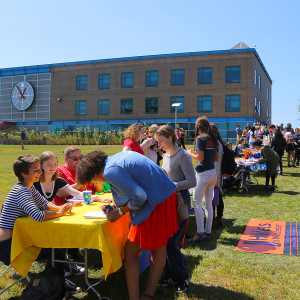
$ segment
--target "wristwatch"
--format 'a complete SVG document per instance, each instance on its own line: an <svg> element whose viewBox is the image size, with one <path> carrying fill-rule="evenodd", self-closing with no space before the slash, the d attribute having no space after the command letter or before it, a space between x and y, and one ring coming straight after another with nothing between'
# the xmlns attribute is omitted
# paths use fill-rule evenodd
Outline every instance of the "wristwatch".
<svg viewBox="0 0 300 300"><path fill-rule="evenodd" d="M119 206L118 211L120 216L124 215L124 214Z"/></svg>

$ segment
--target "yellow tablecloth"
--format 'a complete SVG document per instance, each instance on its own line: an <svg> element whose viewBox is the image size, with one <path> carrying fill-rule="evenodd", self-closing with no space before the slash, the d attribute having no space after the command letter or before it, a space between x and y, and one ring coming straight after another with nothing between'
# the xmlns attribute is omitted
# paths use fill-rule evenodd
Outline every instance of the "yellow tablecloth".
<svg viewBox="0 0 300 300"><path fill-rule="evenodd" d="M34 221L31 217L20 218L16 220L13 232L11 255L11 265L20 275L25 276L30 269L32 264L37 258L41 248L89 248L98 249L102 252L102 256L105 279L109 274L118 270L122 265L122 261L124 257L124 246L128 236L130 220L129 213L112 223L105 219L86 219L82 216L90 211L100 211L100 207L101 203L96 202L89 205L78 206L73 208L71 216L65 216L51 220L40 222Z"/></svg>

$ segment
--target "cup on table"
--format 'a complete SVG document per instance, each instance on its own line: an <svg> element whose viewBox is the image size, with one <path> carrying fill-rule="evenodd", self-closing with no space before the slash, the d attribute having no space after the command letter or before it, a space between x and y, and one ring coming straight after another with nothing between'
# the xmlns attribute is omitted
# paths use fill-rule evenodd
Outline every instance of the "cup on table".
<svg viewBox="0 0 300 300"><path fill-rule="evenodd" d="M91 191L83 191L84 202L87 204L90 204L91 202Z"/></svg>

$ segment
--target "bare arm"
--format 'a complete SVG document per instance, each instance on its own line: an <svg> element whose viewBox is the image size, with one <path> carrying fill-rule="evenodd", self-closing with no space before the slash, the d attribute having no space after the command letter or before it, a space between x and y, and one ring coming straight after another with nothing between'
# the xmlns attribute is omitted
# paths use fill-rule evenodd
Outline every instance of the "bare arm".
<svg viewBox="0 0 300 300"><path fill-rule="evenodd" d="M68 203L65 204L61 206L57 206L52 203L49 203L48 205L48 209L51 209L51 211L46 211L45 214L44 221L60 217L67 214L68 213L72 210L72 204ZM57 209L58 207L58 211Z"/></svg>
<svg viewBox="0 0 300 300"><path fill-rule="evenodd" d="M193 151L189 148L187 151L191 158L197 161L202 162L204 159L204 151L196 150L198 151L191 152Z"/></svg>

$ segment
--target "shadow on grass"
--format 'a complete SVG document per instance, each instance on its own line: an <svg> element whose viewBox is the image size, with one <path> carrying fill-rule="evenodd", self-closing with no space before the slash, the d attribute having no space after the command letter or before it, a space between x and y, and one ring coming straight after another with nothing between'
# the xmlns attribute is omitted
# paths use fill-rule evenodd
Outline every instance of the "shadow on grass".
<svg viewBox="0 0 300 300"><path fill-rule="evenodd" d="M242 299L249 300L254 298L244 293L238 292L233 291L222 287L214 286L208 286L195 284L191 283L188 290L187 294L190 298L197 299L205 299L209 300L220 299L224 300L229 299L227 300L237 299L241 300Z"/></svg>
<svg viewBox="0 0 300 300"><path fill-rule="evenodd" d="M226 227L228 232L232 231L235 233L240 233L237 229L236 227L242 227L242 226L233 226L235 220L233 219L222 219L224 225L220 228L212 229L212 235L210 239L206 239L199 242L193 243L185 242L185 247L192 248L196 248L200 247L202 251L203 250L208 250L208 251L216 249L218 244L217 242L219 239L222 232ZM196 220L195 216L191 216L189 220L188 228L187 232L192 238L196 232ZM243 227L243 233L246 226L244 226Z"/></svg>
<svg viewBox="0 0 300 300"><path fill-rule="evenodd" d="M299 195L300 193L299 192L291 191L284 191L276 190L276 194L277 193L285 194L293 196L295 195Z"/></svg>

